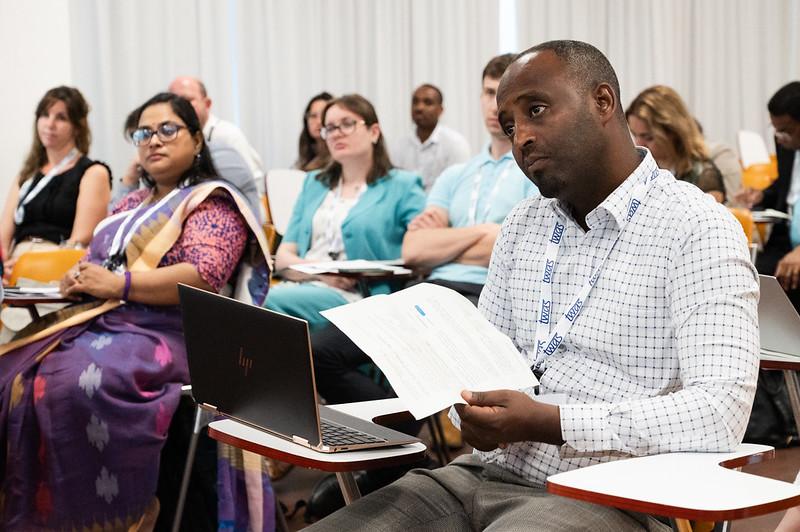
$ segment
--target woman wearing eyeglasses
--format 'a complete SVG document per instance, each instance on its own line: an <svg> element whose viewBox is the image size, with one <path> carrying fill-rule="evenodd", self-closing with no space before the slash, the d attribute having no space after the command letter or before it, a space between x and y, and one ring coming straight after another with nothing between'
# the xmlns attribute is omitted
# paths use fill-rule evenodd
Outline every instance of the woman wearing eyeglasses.
<svg viewBox="0 0 800 532"><path fill-rule="evenodd" d="M246 203L231 187L217 180L195 111L185 99L164 92L151 98L135 112L136 128L130 136L137 147L147 187L126 196L97 228L85 259L61 280L61 290L65 297L91 299L44 317L0 349L0 440L6 450L0 460L0 479L4 500L0 530L77 529L152 529L159 508L155 495L160 452L183 385L189 381L177 292L178 282L217 292L228 282L242 258L248 240L253 244L255 275L246 283L252 303L262 304L268 285L264 239L258 223Z"/></svg>
<svg viewBox="0 0 800 532"><path fill-rule="evenodd" d="M26 251L51 249L61 244L69 246L87 246L97 223L105 217L110 193L111 175L107 165L87 158L92 136L87 121L89 107L81 93L75 88L60 86L49 90L38 103L35 115L33 142L18 179L14 181L7 196L0 224L0 244L5 258L4 271L9 274L18 257Z"/></svg>
<svg viewBox="0 0 800 532"><path fill-rule="evenodd" d="M286 281L273 288L267 300L267 308L306 319L313 330L328 323L318 312L361 298L353 279L327 275L309 276L288 268L294 264L356 259L387 260L400 258L402 241L409 221L424 209L425 199L421 179L418 175L392 168L374 108L364 97L355 94L340 97L329 102L323 110L321 136L326 142L332 160L324 170L309 173L296 203L286 232L276 254L276 268ZM372 293L387 293L391 287L383 282L372 287Z"/></svg>
<svg viewBox="0 0 800 532"><path fill-rule="evenodd" d="M322 114L328 102L334 98L329 92L323 92L312 97L306 107L303 117L303 129L300 135L298 144L299 156L294 167L304 171L318 170L326 166L330 159L328 150L325 141L321 136Z"/></svg>

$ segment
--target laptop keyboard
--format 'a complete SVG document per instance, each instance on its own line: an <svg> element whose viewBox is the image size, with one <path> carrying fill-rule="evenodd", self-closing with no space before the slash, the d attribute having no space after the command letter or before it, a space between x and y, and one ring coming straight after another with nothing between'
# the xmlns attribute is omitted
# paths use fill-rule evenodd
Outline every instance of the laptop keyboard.
<svg viewBox="0 0 800 532"><path fill-rule="evenodd" d="M388 440L365 433L361 431L325 420L320 420L320 424L322 433L322 440L325 445L330 446L353 445L384 442Z"/></svg>

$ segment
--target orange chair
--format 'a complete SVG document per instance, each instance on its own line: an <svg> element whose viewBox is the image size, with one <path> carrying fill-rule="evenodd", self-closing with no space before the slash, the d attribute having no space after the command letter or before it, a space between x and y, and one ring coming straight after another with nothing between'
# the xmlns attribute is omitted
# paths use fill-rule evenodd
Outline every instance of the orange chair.
<svg viewBox="0 0 800 532"><path fill-rule="evenodd" d="M734 215L741 225L749 243L752 242L753 231L755 226L752 212L748 209L742 208L730 207L729 210Z"/></svg>
<svg viewBox="0 0 800 532"><path fill-rule="evenodd" d="M86 249L58 249L49 251L35 251L24 253L19 257L12 270L9 282L12 286L17 284L18 278L24 278L46 283L60 280L66 272L76 264L86 253Z"/></svg>
<svg viewBox="0 0 800 532"><path fill-rule="evenodd" d="M730 212L734 215L741 225L747 239L750 250L751 258L752 262L755 263L758 248L757 244L753 242L753 237L755 225L752 213L749 209L733 207L729 207Z"/></svg>

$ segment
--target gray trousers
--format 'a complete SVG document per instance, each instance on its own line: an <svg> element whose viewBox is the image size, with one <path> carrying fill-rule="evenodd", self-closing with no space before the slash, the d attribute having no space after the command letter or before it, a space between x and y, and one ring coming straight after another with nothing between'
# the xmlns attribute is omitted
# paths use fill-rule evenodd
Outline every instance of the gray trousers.
<svg viewBox="0 0 800 532"><path fill-rule="evenodd" d="M525 480L494 466L485 466L475 455L463 455L444 467L434 470L414 469L396 482L362 498L306 529L310 531L344 531L361 530L374 532L395 531L469 531L576 531L583 530L616 532L627 531L671 531L670 527L648 516L552 495L540 488L531 487Z"/></svg>

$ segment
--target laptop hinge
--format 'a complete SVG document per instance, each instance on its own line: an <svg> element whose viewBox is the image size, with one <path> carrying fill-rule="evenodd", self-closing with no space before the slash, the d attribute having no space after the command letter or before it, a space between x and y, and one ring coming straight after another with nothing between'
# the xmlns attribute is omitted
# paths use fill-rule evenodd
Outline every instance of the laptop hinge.
<svg viewBox="0 0 800 532"><path fill-rule="evenodd" d="M305 446L310 446L309 441L306 439L296 435L292 435L292 440L296 443L298 443Z"/></svg>
<svg viewBox="0 0 800 532"><path fill-rule="evenodd" d="M216 406L208 404L209 403L201 403L199 406L205 410L212 411L210 412L216 413L218 412L218 408Z"/></svg>

